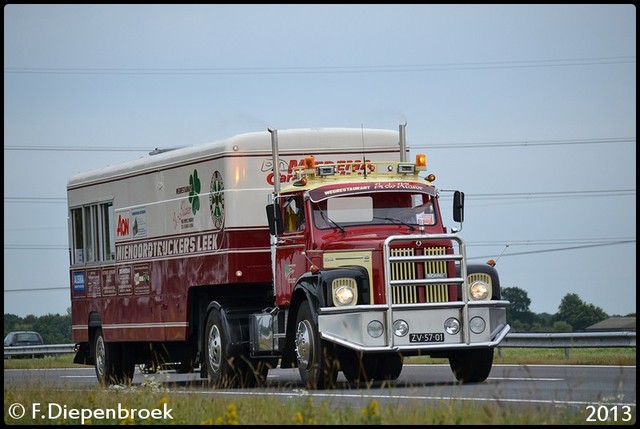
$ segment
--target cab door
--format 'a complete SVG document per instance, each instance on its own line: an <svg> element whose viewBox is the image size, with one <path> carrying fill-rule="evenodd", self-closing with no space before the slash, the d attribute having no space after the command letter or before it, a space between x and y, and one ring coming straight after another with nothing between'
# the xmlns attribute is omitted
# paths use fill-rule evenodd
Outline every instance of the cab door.
<svg viewBox="0 0 640 429"><path fill-rule="evenodd" d="M275 279L276 305L289 305L292 291L299 277L308 270L308 262L305 256L307 237L309 230L306 219L304 200L301 194L283 195L279 204L281 211L280 215L283 222L283 232L277 236L275 247Z"/></svg>

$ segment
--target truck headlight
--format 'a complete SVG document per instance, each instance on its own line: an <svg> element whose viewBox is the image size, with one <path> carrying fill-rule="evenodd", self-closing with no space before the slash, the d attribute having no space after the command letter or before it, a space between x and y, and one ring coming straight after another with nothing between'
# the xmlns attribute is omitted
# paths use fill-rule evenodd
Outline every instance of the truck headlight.
<svg viewBox="0 0 640 429"><path fill-rule="evenodd" d="M488 289L486 284L482 282L474 282L469 289L470 293L470 297L474 300L478 301L479 300L485 300L488 295Z"/></svg>
<svg viewBox="0 0 640 429"><path fill-rule="evenodd" d="M334 306L338 306L355 305L357 302L357 284L354 278L338 278L332 281L332 294Z"/></svg>
<svg viewBox="0 0 640 429"><path fill-rule="evenodd" d="M469 286L469 297L471 300L478 301L487 300L491 299L492 293L491 279L489 275L482 273L475 273L469 275L467 279Z"/></svg>

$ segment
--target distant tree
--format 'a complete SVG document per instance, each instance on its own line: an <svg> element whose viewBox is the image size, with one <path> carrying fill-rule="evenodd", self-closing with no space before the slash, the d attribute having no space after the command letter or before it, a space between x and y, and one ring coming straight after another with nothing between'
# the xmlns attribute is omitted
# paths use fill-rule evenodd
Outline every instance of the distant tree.
<svg viewBox="0 0 640 429"><path fill-rule="evenodd" d="M516 319L517 320L508 320L509 325L510 324L511 328L510 332L525 332L529 330L529 326L525 324L521 321Z"/></svg>
<svg viewBox="0 0 640 429"><path fill-rule="evenodd" d="M552 324L553 315L545 312L542 313L540 313L536 314L536 317L539 323L543 326L550 327Z"/></svg>
<svg viewBox="0 0 640 429"><path fill-rule="evenodd" d="M56 314L57 315L48 314L38 318L38 319L34 325L34 330L40 333L44 340L45 344L66 344L71 342L71 320L69 316Z"/></svg>
<svg viewBox="0 0 640 429"><path fill-rule="evenodd" d="M558 321L553 324L552 328L552 332L571 332L573 329L571 325L564 321Z"/></svg>
<svg viewBox="0 0 640 429"><path fill-rule="evenodd" d="M14 327L20 323L22 319L18 316L13 314L8 313L10 314L4 314L4 332L3 339L10 332L15 331Z"/></svg>
<svg viewBox="0 0 640 429"><path fill-rule="evenodd" d="M609 317L603 310L591 304L588 304L582 301L577 294L572 293L564 296L560 304L558 313L553 316L553 322L558 322L562 321L572 326L574 330L579 331L583 330L587 327L606 319Z"/></svg>
<svg viewBox="0 0 640 429"><path fill-rule="evenodd" d="M501 293L503 298L511 303L509 310L515 313L521 313L528 312L531 304L531 300L528 296L527 292L520 288L516 287L507 287L502 289Z"/></svg>
<svg viewBox="0 0 640 429"><path fill-rule="evenodd" d="M509 301L511 305L507 309L507 321L512 327L514 331L526 331L530 330L532 325L535 321L536 317L534 313L529 310L529 308L531 301L526 291L517 287L508 287L502 289L501 294L503 299Z"/></svg>
<svg viewBox="0 0 640 429"><path fill-rule="evenodd" d="M72 342L71 329L71 316L68 311L66 315L52 314L37 317L33 315L29 315L23 318L13 314L4 314L4 336L13 331L35 331L40 333L44 340L45 344L67 344Z"/></svg>

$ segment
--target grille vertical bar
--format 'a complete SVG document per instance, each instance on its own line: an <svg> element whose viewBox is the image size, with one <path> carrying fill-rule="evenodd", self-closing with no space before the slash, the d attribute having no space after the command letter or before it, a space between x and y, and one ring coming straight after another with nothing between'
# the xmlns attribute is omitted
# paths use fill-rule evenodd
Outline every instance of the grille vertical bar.
<svg viewBox="0 0 640 429"><path fill-rule="evenodd" d="M447 284L431 284L427 285L394 285L392 289L393 291L393 303L400 304L410 304L424 302L428 303L449 301L449 289ZM413 280L421 278L433 279L434 278L447 278L446 265L446 261L440 260L428 260L423 262L422 270L418 269L418 263L413 261L391 262L391 280ZM392 257L413 257L416 253L414 248L394 248L389 250ZM440 255L445 255L446 251L444 247L423 248L423 254L427 256ZM424 292L424 296L421 298L420 290Z"/></svg>

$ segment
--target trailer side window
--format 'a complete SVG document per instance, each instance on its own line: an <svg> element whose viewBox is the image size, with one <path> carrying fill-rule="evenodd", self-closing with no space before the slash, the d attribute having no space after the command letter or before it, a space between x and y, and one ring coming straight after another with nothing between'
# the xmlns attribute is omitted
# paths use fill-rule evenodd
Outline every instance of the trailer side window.
<svg viewBox="0 0 640 429"><path fill-rule="evenodd" d="M73 247L72 245L73 253L73 264L79 264L84 263L84 236L83 231L82 212L82 208L76 209L71 210L72 231L73 237L72 235Z"/></svg>
<svg viewBox="0 0 640 429"><path fill-rule="evenodd" d="M114 223L114 211L112 203L101 204L101 216L100 221L102 234L101 239L102 247L102 260L115 260L115 236L112 230Z"/></svg>
<svg viewBox="0 0 640 429"><path fill-rule="evenodd" d="M96 235L97 227L97 216L96 205L84 206L84 217L83 219L85 232L84 233L84 250L85 262L95 262L98 253L96 244L97 234Z"/></svg>
<svg viewBox="0 0 640 429"><path fill-rule="evenodd" d="M73 264L82 264L115 260L115 245L114 222L113 224L114 215L113 204L109 202L105 203L88 205L71 210L72 234L72 252Z"/></svg>

